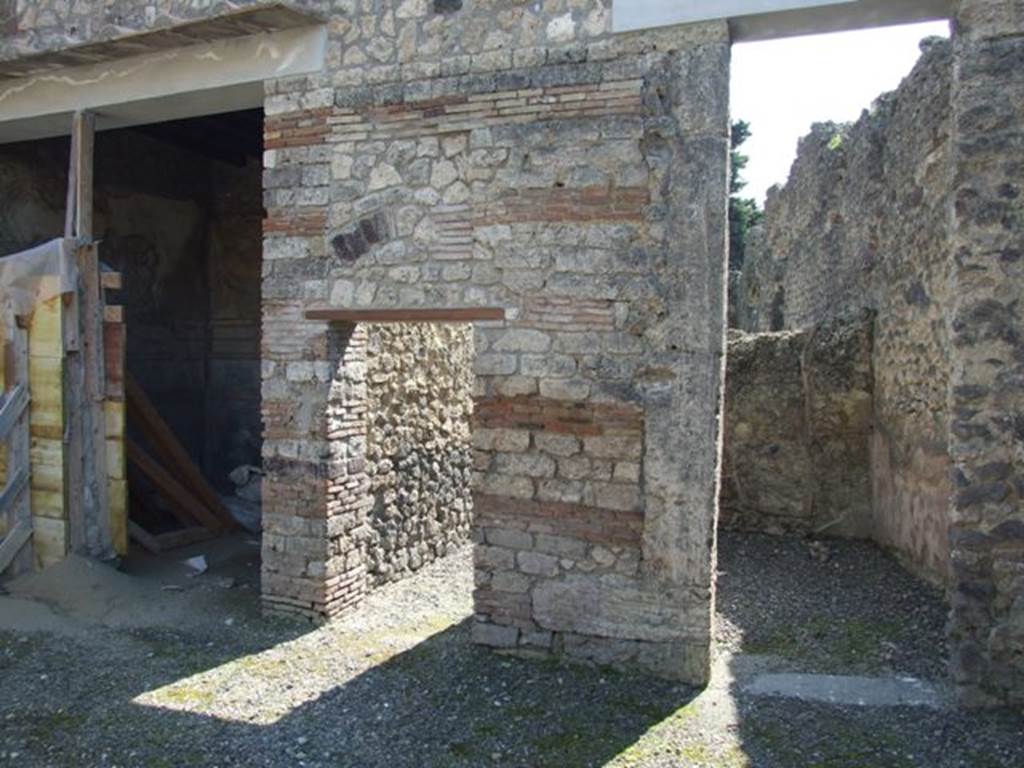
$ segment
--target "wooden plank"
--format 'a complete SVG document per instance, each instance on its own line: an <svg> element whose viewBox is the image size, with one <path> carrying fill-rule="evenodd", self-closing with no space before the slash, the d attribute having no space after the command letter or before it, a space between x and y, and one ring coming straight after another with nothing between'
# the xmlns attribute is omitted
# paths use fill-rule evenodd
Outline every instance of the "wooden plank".
<svg viewBox="0 0 1024 768"><path fill-rule="evenodd" d="M237 529L237 524L214 489L209 484L186 450L160 415L146 394L130 374L125 373L125 388L130 422L140 429L148 442L167 469L176 474L218 519L229 529Z"/></svg>
<svg viewBox="0 0 1024 768"><path fill-rule="evenodd" d="M92 543L92 555L106 556L111 553L112 541L108 516L106 457L106 420L103 408L106 389L106 383L103 327L104 308L102 290L100 286L100 265L96 244L79 249L78 263L81 285L82 349L81 353L84 369L84 390L83 405L86 418L83 433L83 443L85 450L85 479L92 494L90 516L99 523L101 541ZM80 237L91 237L91 213L90 209L87 234L79 233ZM91 208L91 190L89 196Z"/></svg>
<svg viewBox="0 0 1024 768"><path fill-rule="evenodd" d="M29 371L28 377L31 399L29 410L29 420L32 437L62 440L64 435L64 362L63 358L34 357L30 356L28 365ZM39 336L42 331L33 326L29 333L31 350L33 340Z"/></svg>
<svg viewBox="0 0 1024 768"><path fill-rule="evenodd" d="M84 433L85 429L84 400L84 365L81 353L81 279L65 307L64 318L65 349L69 352L64 383L66 415L65 488L65 504L68 514L68 528L70 536L70 547L73 552L82 553L87 552L86 529L84 457L85 453ZM82 154L81 139L85 124L77 113L72 120L65 226L65 240L72 241L76 236L78 190L79 184L78 175Z"/></svg>
<svg viewBox="0 0 1024 768"><path fill-rule="evenodd" d="M102 271L101 278L102 287L106 290L120 290L123 286L123 275L121 272L107 271Z"/></svg>
<svg viewBox="0 0 1024 768"><path fill-rule="evenodd" d="M3 494L11 493L5 501L5 510L7 518L14 521L14 527L28 532L23 541L12 540L13 551L8 551L9 556L0 567L0 571L10 568L14 574L32 569L34 548L30 540L33 527L31 499L25 488L26 480L31 477L30 438L30 421L28 409L22 408L16 424L7 434L6 475L8 482ZM9 392L20 387L29 392L29 361L28 334L18 321L9 303L5 308L4 328L9 356L5 361L5 391Z"/></svg>
<svg viewBox="0 0 1024 768"><path fill-rule="evenodd" d="M114 305L105 305L103 309L104 323L113 323L118 324L123 322L123 307Z"/></svg>
<svg viewBox="0 0 1024 768"><path fill-rule="evenodd" d="M77 190L78 182L77 177L80 136L80 132L75 129L75 119L73 118L72 125L66 200L64 237L69 240L74 238L76 219L75 207L77 202Z"/></svg>
<svg viewBox="0 0 1024 768"><path fill-rule="evenodd" d="M72 551L104 558L114 555L108 516L104 441L105 435L102 402L105 388L103 379L102 292L96 247L91 244L93 232L93 180L95 119L91 113L78 111L73 115L65 237L80 244L76 254L78 283L67 321L78 329L77 343L65 345L70 349L77 345L77 353L68 354L65 381L65 398L67 419L65 489ZM75 332L65 332L64 339L74 338Z"/></svg>
<svg viewBox="0 0 1024 768"><path fill-rule="evenodd" d="M30 358L58 359L63 358L65 350L62 339L62 297L58 295L43 301L37 301L33 308L29 325L29 354Z"/></svg>
<svg viewBox="0 0 1024 768"><path fill-rule="evenodd" d="M66 559L68 551L68 533L66 521L39 517L33 517L33 534L31 543L34 561L37 567L45 567L62 562Z"/></svg>
<svg viewBox="0 0 1024 768"><path fill-rule="evenodd" d="M0 543L0 573L4 572L11 564L32 536L31 524L24 520L19 520Z"/></svg>
<svg viewBox="0 0 1024 768"><path fill-rule="evenodd" d="M80 243L91 241L93 236L93 183L95 120L93 113L80 111L75 114L73 121L73 131L75 151L71 156L75 167L75 234Z"/></svg>
<svg viewBox="0 0 1024 768"><path fill-rule="evenodd" d="M126 441L128 460L144 474L170 505L192 516L208 529L216 533L222 532L223 527L219 519L196 496L165 469L134 441L130 439Z"/></svg>
<svg viewBox="0 0 1024 768"><path fill-rule="evenodd" d="M125 396L124 383L126 343L126 327L122 324L104 323L104 349L106 372L107 400L122 400ZM122 428L118 434L124 433ZM108 436L112 434L108 430Z"/></svg>
<svg viewBox="0 0 1024 768"><path fill-rule="evenodd" d="M129 537L128 528L129 509L125 446L127 404L124 399L124 383L126 328L122 323L105 322L103 326L104 350L104 373L106 385L106 398L103 405L105 419L107 488L108 503L114 549L121 555L127 554Z"/></svg>
<svg viewBox="0 0 1024 768"><path fill-rule="evenodd" d="M14 468L14 477L8 481L0 492L0 516L4 516L10 511L10 507L16 503L24 492L28 482L28 471L23 467Z"/></svg>
<svg viewBox="0 0 1024 768"><path fill-rule="evenodd" d="M60 298L61 302L61 317L63 344L63 353L72 353L80 351L78 296L77 291L63 294Z"/></svg>
<svg viewBox="0 0 1024 768"><path fill-rule="evenodd" d="M177 505L171 504L168 508L173 517L184 527L193 527L198 524L198 520L186 511ZM138 481L136 477L130 476L128 484L129 490L130 502L133 508L145 508L149 511L149 507L143 503L142 498L143 496L138 487Z"/></svg>
<svg viewBox="0 0 1024 768"><path fill-rule="evenodd" d="M63 493L65 481L63 461L63 446L61 440L38 438L31 441L30 449L31 487L33 491L46 491ZM63 503L51 509L41 509L34 506L32 515L65 518Z"/></svg>
<svg viewBox="0 0 1024 768"><path fill-rule="evenodd" d="M160 554L162 550L159 540L154 536L146 531L139 525L133 521L128 520L128 531L130 538L152 554Z"/></svg>
<svg viewBox="0 0 1024 768"><path fill-rule="evenodd" d="M114 549L109 515L103 404L105 389L105 361L103 349L103 307L99 273L99 261L96 246L90 243L79 248L76 254L78 270L78 317L68 317L69 322L78 323L80 328L80 348L77 354L68 354L65 381L65 412L67 416L66 495L72 552L103 558L113 557Z"/></svg>
<svg viewBox="0 0 1024 768"><path fill-rule="evenodd" d="M4 394L2 404L0 408L0 441L6 441L11 431L18 423L29 403L29 396L26 387L20 383Z"/></svg>
<svg viewBox="0 0 1024 768"><path fill-rule="evenodd" d="M304 316L310 320L333 322L370 323L457 322L496 321L505 320L505 312L504 308L486 307L458 307L429 309L417 308L396 308L348 309L325 307L307 309Z"/></svg>
<svg viewBox="0 0 1024 768"><path fill-rule="evenodd" d="M163 551L167 551L184 547L197 543L210 540L213 536L207 529L199 527L200 528L189 528L178 531L173 531L161 534L155 537Z"/></svg>
<svg viewBox="0 0 1024 768"><path fill-rule="evenodd" d="M110 514L112 533L112 540L115 552L122 556L127 554L129 537L128 532L127 481L123 479L108 478L108 495L110 507Z"/></svg>

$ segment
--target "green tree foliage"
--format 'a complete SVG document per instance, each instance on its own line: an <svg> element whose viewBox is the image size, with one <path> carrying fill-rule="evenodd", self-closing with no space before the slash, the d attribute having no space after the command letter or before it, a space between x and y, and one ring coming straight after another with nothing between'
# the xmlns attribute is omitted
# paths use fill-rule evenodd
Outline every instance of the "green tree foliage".
<svg viewBox="0 0 1024 768"><path fill-rule="evenodd" d="M755 199L742 197L739 193L747 186L742 174L749 161L749 157L738 150L749 139L751 132L749 122L738 120L731 125L731 153L729 215L729 269L734 270L741 270L745 259L747 236L749 230L761 221L763 214Z"/></svg>

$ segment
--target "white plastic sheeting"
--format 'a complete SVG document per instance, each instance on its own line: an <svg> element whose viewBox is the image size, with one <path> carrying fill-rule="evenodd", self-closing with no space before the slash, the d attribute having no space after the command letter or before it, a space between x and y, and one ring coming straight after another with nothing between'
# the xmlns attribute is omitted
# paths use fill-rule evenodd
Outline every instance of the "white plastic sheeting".
<svg viewBox="0 0 1024 768"><path fill-rule="evenodd" d="M36 304L62 294L75 291L77 283L77 270L73 256L75 242L62 238L53 240L23 252L0 258L0 302L13 307L15 313L20 315L30 313Z"/></svg>

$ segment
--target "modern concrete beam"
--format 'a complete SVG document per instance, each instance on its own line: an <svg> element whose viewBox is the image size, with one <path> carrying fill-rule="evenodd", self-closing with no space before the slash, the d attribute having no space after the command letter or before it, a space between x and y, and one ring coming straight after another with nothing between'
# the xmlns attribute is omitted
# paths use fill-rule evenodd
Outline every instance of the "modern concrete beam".
<svg viewBox="0 0 1024 768"><path fill-rule="evenodd" d="M73 113L88 110L96 115L97 131L259 107L263 107L265 80L321 71L325 60L326 28L318 25L219 41L36 74L16 79L0 80L0 144L69 134Z"/></svg>
<svg viewBox="0 0 1024 768"><path fill-rule="evenodd" d="M952 0L615 0L613 7L613 29L622 32L715 19L728 19L734 42L740 42L875 27L947 18L952 15Z"/></svg>

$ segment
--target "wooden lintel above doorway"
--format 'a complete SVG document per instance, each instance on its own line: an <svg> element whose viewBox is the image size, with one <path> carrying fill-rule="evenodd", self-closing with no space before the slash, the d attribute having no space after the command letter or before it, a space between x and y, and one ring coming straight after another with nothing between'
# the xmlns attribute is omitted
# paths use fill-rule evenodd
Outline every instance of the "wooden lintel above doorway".
<svg viewBox="0 0 1024 768"><path fill-rule="evenodd" d="M305 310L305 319L330 322L365 323L460 323L482 321L502 321L506 317L504 308L492 307L405 308L364 308L360 309L346 308L317 307Z"/></svg>

